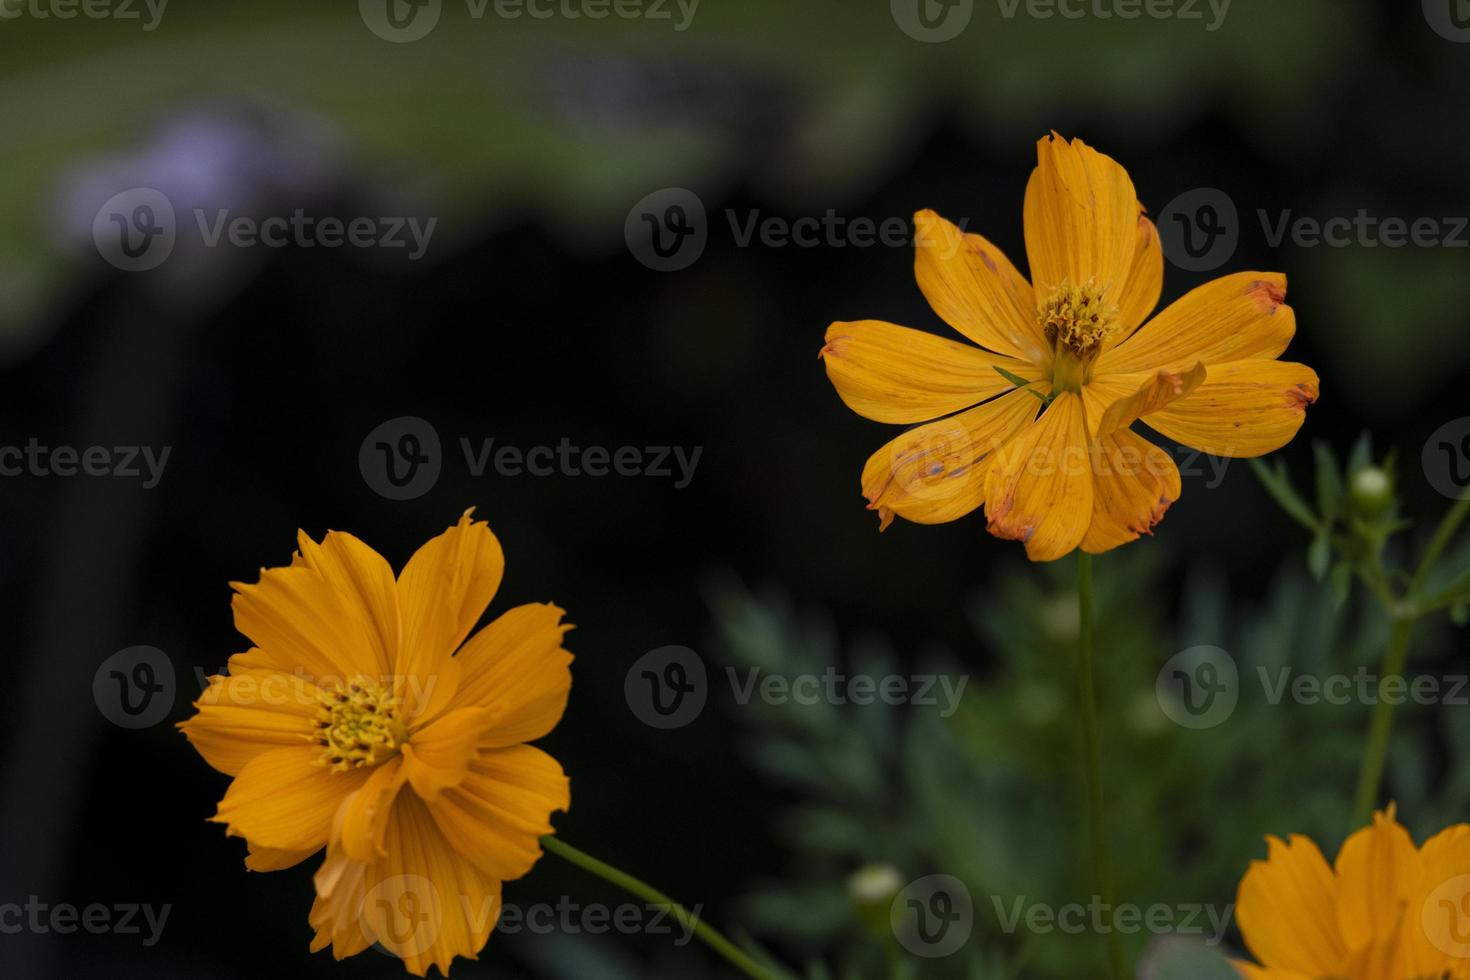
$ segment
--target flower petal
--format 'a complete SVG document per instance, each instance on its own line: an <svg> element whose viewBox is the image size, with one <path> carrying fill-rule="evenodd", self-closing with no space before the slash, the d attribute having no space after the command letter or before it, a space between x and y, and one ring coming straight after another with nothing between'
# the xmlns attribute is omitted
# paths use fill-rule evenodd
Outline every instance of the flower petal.
<svg viewBox="0 0 1470 980"><path fill-rule="evenodd" d="M957 331L988 350L1040 365L1048 346L1037 318L1035 292L1001 251L978 234L966 233L931 210L922 210L915 215L915 275L921 291L937 314Z"/></svg>
<svg viewBox="0 0 1470 980"><path fill-rule="evenodd" d="M303 532L298 532L298 545L302 564L319 572L334 590L360 608L372 629L368 631L377 671L372 676L380 679L392 674L396 662L399 631L399 615L394 574L388 562L374 550L353 535L342 532L328 532L319 546Z"/></svg>
<svg viewBox="0 0 1470 980"><path fill-rule="evenodd" d="M294 851L260 847L247 842L249 851L244 863L249 871L268 872L288 869L300 863L318 852L320 848Z"/></svg>
<svg viewBox="0 0 1470 980"><path fill-rule="evenodd" d="M1162 368L1150 376L1146 376L1131 394L1112 402L1098 421L1093 432L1095 438L1101 438L1130 425L1141 417L1157 412L1194 391L1206 380L1207 373L1203 363L1197 362L1191 370L1181 371ZM1136 376L1120 375L1108 380L1131 384L1137 380Z"/></svg>
<svg viewBox="0 0 1470 980"><path fill-rule="evenodd" d="M450 710L425 726L414 731L408 744L403 747L408 779L421 797L431 800L446 788L458 784L465 776L468 767L487 728L496 718L494 710L477 706Z"/></svg>
<svg viewBox="0 0 1470 980"><path fill-rule="evenodd" d="M535 747L523 745L481 752L471 764L468 777L457 786L442 793L429 809L445 838L466 859L488 875L501 880L514 880L526 874L542 854L538 838L553 831L550 813L567 810L570 804L570 784L556 760Z"/></svg>
<svg viewBox="0 0 1470 980"><path fill-rule="evenodd" d="M1289 844L1275 837L1268 837L1268 859L1254 861L1240 883L1237 899L1237 921L1244 940L1257 961L1270 969L1292 970L1314 977L1331 976L1347 953L1337 927L1334 909L1335 886L1331 871L1314 841L1295 834Z"/></svg>
<svg viewBox="0 0 1470 980"><path fill-rule="evenodd" d="M1467 912L1470 908L1470 825L1457 824L1428 839L1419 851L1420 877L1403 915L1401 941L1405 952L1406 976L1447 977L1457 980L1470 976L1470 930L1467 926Z"/></svg>
<svg viewBox="0 0 1470 980"><path fill-rule="evenodd" d="M1123 427L1095 442L1093 454L1093 515L1081 548L1090 553L1102 553L1134 540L1151 530L1181 493L1181 479L1176 464L1166 452L1130 430Z"/></svg>
<svg viewBox="0 0 1470 980"><path fill-rule="evenodd" d="M362 787L343 800L335 817L335 837L348 857L361 861L372 861L385 854L383 842L394 801L407 776L407 766L402 756L391 759L374 768L370 777Z"/></svg>
<svg viewBox="0 0 1470 980"><path fill-rule="evenodd" d="M402 613L402 633L396 679L403 685L409 677L421 680L443 679L452 656L483 613L501 583L505 557L498 541L485 522L472 520L468 510L456 525L419 548L398 577L399 602ZM429 717L432 713L426 704L408 703L414 692L403 691L410 717ZM449 685L442 683L434 685L443 697L450 695Z"/></svg>
<svg viewBox="0 0 1470 980"><path fill-rule="evenodd" d="M1159 234L1153 222L1141 213L1138 217L1135 244L1131 267L1118 300L1118 332L1104 341L1104 347L1115 346L1133 334L1155 310L1162 292L1164 263Z"/></svg>
<svg viewBox="0 0 1470 980"><path fill-rule="evenodd" d="M1295 332L1294 310L1285 303L1286 278L1278 273L1244 272L1216 279L1189 292L1136 331L1129 339L1101 353L1094 370L1095 375L1155 370L1162 367L1180 367L1202 361L1209 367L1221 362L1255 358L1276 358L1286 349Z"/></svg>
<svg viewBox="0 0 1470 980"><path fill-rule="evenodd" d="M845 404L860 415L881 422L905 424L930 420L967 408L1013 387L1013 383L995 369L997 365L1016 375L1032 377L1038 372L1027 362L1005 357L929 333L874 320L834 323L828 328L821 354L828 376Z"/></svg>
<svg viewBox="0 0 1470 980"><path fill-rule="evenodd" d="M1394 810L1391 806L1387 811L1375 814L1371 825L1352 834L1344 843L1335 862L1337 886L1336 906L1339 931L1349 949L1359 949L1398 932L1405 907L1420 879L1419 855L1409 834L1395 819Z"/></svg>
<svg viewBox="0 0 1470 980"><path fill-rule="evenodd" d="M235 670L233 658L230 674L211 677L208 686L195 703L197 713L177 726L213 768L235 776L256 756L276 748L300 746L314 735L317 714L321 707L314 685L304 679L269 669Z"/></svg>
<svg viewBox="0 0 1470 980"><path fill-rule="evenodd" d="M1319 385L1317 374L1306 365L1272 360L1248 360L1210 365L1207 379L1191 394L1143 418L1148 425L1172 440L1213 455L1233 457L1254 457L1276 450L1292 439L1304 421L1306 407L1318 399Z"/></svg>
<svg viewBox="0 0 1470 980"><path fill-rule="evenodd" d="M354 861L334 845L315 877L317 896L309 918L316 931L312 951L331 945L338 960L376 943L402 960L408 972L423 977L432 965L447 977L454 957L475 958L488 939L501 910L501 884L461 858L440 833L424 803L411 793L400 793L394 804L384 838L386 855L373 862Z"/></svg>
<svg viewBox="0 0 1470 980"><path fill-rule="evenodd" d="M952 417L914 428L895 438L870 457L862 472L862 488L870 509L878 510L883 530L896 514L916 523L931 524L956 520L980 506L984 500L984 478L995 450L1020 429L1035 419L1041 403L1029 390L1016 390Z"/></svg>
<svg viewBox="0 0 1470 980"><path fill-rule="evenodd" d="M999 450L985 477L985 501L989 532L999 537L1024 541L1028 557L1038 561L1053 560L1073 551L1081 542L1092 519L1093 491L1082 400L1075 392L1060 392L1036 423L1025 428Z"/></svg>
<svg viewBox="0 0 1470 980"><path fill-rule="evenodd" d="M480 706L490 710L494 720L481 732L480 747L506 746L535 740L550 732L561 719L570 692L572 655L562 647L562 638L572 625L561 622L565 612L552 604L527 604L508 610L470 638L457 655L463 675L452 706L456 707Z"/></svg>
<svg viewBox="0 0 1470 980"><path fill-rule="evenodd" d="M293 566L262 570L257 584L231 583L236 592L232 604L236 628L258 647L248 656L253 665L270 667L288 673L301 670L319 683L326 679L346 681L358 676L377 677L381 671L374 650L382 642L373 616L355 594L341 591L318 569L299 559Z"/></svg>
<svg viewBox="0 0 1470 980"><path fill-rule="evenodd" d="M1123 166L1077 139L1069 142L1054 133L1037 141L1038 163L1027 185L1024 207L1025 237L1035 296L1044 300L1051 290L1065 282L1080 286L1092 281L1103 288L1105 301L1121 306L1138 239L1138 220L1141 210L1131 180Z"/></svg>
<svg viewBox="0 0 1470 980"><path fill-rule="evenodd" d="M246 764L232 782L211 821L227 824L229 834L245 837L253 846L281 850L317 850L327 842L334 814L343 799L366 783L370 773L362 768L337 773L320 764L321 749L303 744L299 747L274 749L260 754Z"/></svg>

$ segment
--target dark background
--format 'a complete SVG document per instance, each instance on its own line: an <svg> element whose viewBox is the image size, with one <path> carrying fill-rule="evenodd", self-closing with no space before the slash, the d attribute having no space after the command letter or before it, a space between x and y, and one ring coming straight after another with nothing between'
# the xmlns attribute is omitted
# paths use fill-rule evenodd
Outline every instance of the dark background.
<svg viewBox="0 0 1470 980"><path fill-rule="evenodd" d="M0 444L172 446L163 482L28 476L0 478L0 583L5 691L0 719L0 901L172 904L159 945L120 935L0 935L0 972L7 976L397 976L401 966L370 951L341 965L307 953L312 861L283 874L247 874L241 844L205 821L227 784L174 732L206 674L244 647L231 622L228 583L289 560L296 531L351 530L397 566L472 505L503 541L508 573L490 614L525 601L554 601L569 611L575 682L566 719L543 744L573 777L573 809L555 822L567 840L649 879L722 923L749 923L744 897L799 865L781 816L802 794L749 762L739 709L721 689L696 723L669 733L641 725L623 698L624 673L647 650L680 643L719 661L710 597L738 581L823 611L840 636L886 636L901 663L940 650L984 682L997 654L965 609L1038 571L973 517L941 528L898 523L881 537L857 486L863 460L898 431L856 417L837 399L815 355L830 320L874 317L947 333L914 286L908 247L740 247L727 216L904 218L927 206L988 236L1024 268L1020 204L1037 137L1052 129L1082 137L1125 164L1151 213L1193 187L1221 188L1241 212L1237 252L1214 273L1167 267L1164 303L1219 273L1255 268L1285 271L1300 330L1287 356L1319 370L1323 395L1284 458L1305 475L1313 438L1346 449L1362 430L1399 451L1406 510L1433 519L1446 503L1422 477L1419 452L1430 432L1464 411L1470 297L1469 248L1270 247L1255 215L1465 216L1470 45L1440 36L1416 4L1235 0L1220 30L1182 21L1006 18L987 2L957 40L923 44L898 29L885 3L705 1L683 33L666 22L474 21L454 2L428 39L393 45L370 34L353 5L176 3L152 33L122 22L20 18L0 26ZM129 275L102 262L88 234L99 199L138 185L256 213L413 214L439 218L424 261L347 249L180 250L159 270ZM1196 475L1146 548L1159 572L1150 615L1170 619L1190 569L1207 564L1216 587L1247 604L1268 595L1277 565L1299 561L1306 542L1239 463L1216 489ZM647 477L472 477L458 452L459 437L518 445L703 447L691 485ZM444 473L430 493L406 502L380 497L358 471L358 448L371 429L401 415L429 419L445 443ZM114 652L141 643L165 650L179 676L168 722L132 732L107 723L92 699L92 674ZM624 246L623 221L643 195L674 185L695 191L709 214L709 246L688 269L653 272ZM492 937L479 964L457 963L456 976L612 976L614 967L547 961L543 936ZM549 857L506 893L510 902L619 900L599 883ZM659 936L611 936L604 963L671 977L714 967L700 951L669 964ZM751 926L758 937L792 958L828 951ZM1148 677L1172 650L1136 651ZM1243 870L1251 849L1219 858Z"/></svg>

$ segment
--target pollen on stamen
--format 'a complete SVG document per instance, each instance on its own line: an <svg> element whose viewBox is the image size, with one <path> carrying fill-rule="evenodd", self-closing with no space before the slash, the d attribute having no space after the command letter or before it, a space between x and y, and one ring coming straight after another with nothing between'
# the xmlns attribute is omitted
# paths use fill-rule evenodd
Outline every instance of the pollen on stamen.
<svg viewBox="0 0 1470 980"><path fill-rule="evenodd" d="M1103 288L1090 278L1086 283L1076 285L1066 280L1054 288L1038 308L1038 316L1047 337L1057 352L1064 349L1080 359L1096 352L1105 339L1117 331L1118 307L1106 303Z"/></svg>
<svg viewBox="0 0 1470 980"><path fill-rule="evenodd" d="M407 729L397 718L399 703L387 689L368 679L359 678L349 683L345 689L319 692L320 709L317 716L315 741L325 749L319 763L337 772L380 764L398 752L407 738Z"/></svg>

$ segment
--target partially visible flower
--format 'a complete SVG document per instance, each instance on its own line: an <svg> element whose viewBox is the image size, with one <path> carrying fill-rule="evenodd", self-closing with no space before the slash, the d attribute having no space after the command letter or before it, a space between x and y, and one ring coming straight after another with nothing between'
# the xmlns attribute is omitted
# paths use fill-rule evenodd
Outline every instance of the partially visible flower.
<svg viewBox="0 0 1470 980"><path fill-rule="evenodd" d="M1075 549L1103 553L1148 532L1180 494L1180 473L1169 455L1131 430L1139 418L1168 438L1215 455L1251 458L1273 451L1292 439L1318 392L1318 376L1305 365L1277 361L1296 330L1281 274L1250 272L1229 275L1197 288L1150 320L1162 290L1163 262L1158 235L1122 166L1079 141L1053 135L1038 142L1038 164L1026 188L1024 214L1029 283L994 245L926 210L915 215L917 284L936 313L977 347L877 320L832 323L821 352L829 377L847 406L868 418L897 425L924 422L871 456L862 472L862 491L886 528L895 515L921 524L953 521L984 505L992 535L1024 541L1029 558L1050 561Z"/></svg>
<svg viewBox="0 0 1470 980"><path fill-rule="evenodd" d="M310 916L314 952L330 945L339 960L378 942L420 977L433 965L446 975L454 957L476 958L501 910L501 883L525 875L541 855L539 836L552 832L550 814L569 807L569 783L557 761L525 743L547 734L561 718L569 692L571 655L561 647L564 612L551 604L519 605L470 635L500 583L505 566L500 544L486 525L466 513L457 524L419 549L396 578L385 560L352 535L330 531L319 544L302 532L290 567L263 570L257 585L234 584L235 625L255 646L230 658L228 675L215 676L181 729L209 764L234 777L213 819L248 843L247 868L264 871L287 869L326 848Z"/></svg>
<svg viewBox="0 0 1470 980"><path fill-rule="evenodd" d="M1390 808L1374 815L1372 825L1349 836L1331 868L1313 841L1295 834L1287 841L1268 836L1268 858L1253 862L1239 885L1236 911L1239 928L1258 965L1239 961L1236 968L1246 980L1462 980L1470 976L1470 824L1452 826L1417 848Z"/></svg>

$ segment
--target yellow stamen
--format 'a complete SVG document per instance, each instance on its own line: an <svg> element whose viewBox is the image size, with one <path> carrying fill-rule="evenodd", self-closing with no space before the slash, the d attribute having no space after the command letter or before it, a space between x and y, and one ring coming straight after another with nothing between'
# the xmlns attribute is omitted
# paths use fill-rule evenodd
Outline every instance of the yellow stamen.
<svg viewBox="0 0 1470 980"><path fill-rule="evenodd" d="M397 753L408 736L407 729L396 717L401 703L377 682L360 677L343 687L318 691L318 698L324 707L318 712L314 740L324 748L320 763L335 772L379 764Z"/></svg>
<svg viewBox="0 0 1470 980"><path fill-rule="evenodd" d="M1106 303L1103 288L1090 278L1086 283L1077 286L1066 280L1054 288L1038 308L1038 318L1052 347L1052 381L1056 389L1076 391L1090 380L1092 366L1105 340L1117 331L1118 307Z"/></svg>

